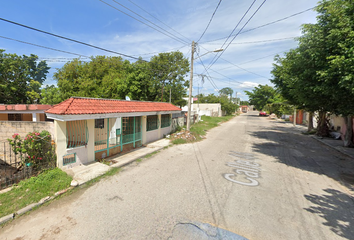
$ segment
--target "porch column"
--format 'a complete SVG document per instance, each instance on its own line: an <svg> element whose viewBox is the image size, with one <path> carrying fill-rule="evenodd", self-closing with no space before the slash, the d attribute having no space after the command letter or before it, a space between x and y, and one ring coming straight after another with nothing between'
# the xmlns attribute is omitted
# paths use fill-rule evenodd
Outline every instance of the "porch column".
<svg viewBox="0 0 354 240"><path fill-rule="evenodd" d="M89 119L91 120L87 120L88 136L87 152L87 158L88 162L92 162L95 161L95 147L94 143L95 139L95 120L93 119Z"/></svg>
<svg viewBox="0 0 354 240"><path fill-rule="evenodd" d="M159 122L158 127L158 139L161 139L163 137L161 129L161 114L156 115L158 116L158 124Z"/></svg>
<svg viewBox="0 0 354 240"><path fill-rule="evenodd" d="M66 144L67 146L66 137L66 122L62 121L59 121L55 120L54 123L54 138L56 145L57 166L57 167L62 169L63 165L63 157L66 153Z"/></svg>
<svg viewBox="0 0 354 240"><path fill-rule="evenodd" d="M141 117L142 131L142 144L146 144L147 140L147 130L146 132L147 126L146 127L147 123L147 116L143 116Z"/></svg>
<svg viewBox="0 0 354 240"><path fill-rule="evenodd" d="M32 121L35 122L39 121L39 116L38 118L36 113L32 113Z"/></svg>

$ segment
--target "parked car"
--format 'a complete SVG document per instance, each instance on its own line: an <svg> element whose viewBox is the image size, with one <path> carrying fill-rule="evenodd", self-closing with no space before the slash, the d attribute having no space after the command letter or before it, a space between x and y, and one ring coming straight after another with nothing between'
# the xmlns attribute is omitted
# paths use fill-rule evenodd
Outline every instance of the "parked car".
<svg viewBox="0 0 354 240"><path fill-rule="evenodd" d="M259 116L267 116L267 113L264 111L260 111L259 114Z"/></svg>

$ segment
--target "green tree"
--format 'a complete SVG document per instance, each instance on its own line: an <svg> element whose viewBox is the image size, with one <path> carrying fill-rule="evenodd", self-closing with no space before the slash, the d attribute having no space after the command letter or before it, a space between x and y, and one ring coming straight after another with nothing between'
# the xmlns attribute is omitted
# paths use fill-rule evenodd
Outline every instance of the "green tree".
<svg viewBox="0 0 354 240"><path fill-rule="evenodd" d="M222 95L229 96L230 101L231 103L233 91L230 87L224 87L226 88L221 88L223 89L219 90L219 94Z"/></svg>
<svg viewBox="0 0 354 240"><path fill-rule="evenodd" d="M189 81L185 80L189 71L189 67L190 65L188 59L185 58L181 52L177 51L178 52L161 53L156 56L152 57L149 63L151 74L151 80L149 88L152 94L150 95L155 95L154 99L150 99L148 100L159 101L169 102L169 89L171 89L172 94L172 103L176 105L182 101L183 103L182 97L186 96L186 89L189 85ZM167 94L164 93L166 88L168 90Z"/></svg>
<svg viewBox="0 0 354 240"><path fill-rule="evenodd" d="M352 100L354 96L353 86L354 72L352 67L354 62L354 50L353 46L354 42L354 6L352 0L322 0L316 9L318 13L317 23L313 24L307 24L303 26L303 34L299 39L299 46L295 49L288 52L283 59L276 59L277 63L273 71L274 78L273 81L285 98L299 106L310 111L319 111L319 120L317 133L325 137L328 133L327 114L332 113L345 116L347 124L347 131L345 135L345 146L353 146L352 139L352 116L354 113L354 104Z"/></svg>
<svg viewBox="0 0 354 240"><path fill-rule="evenodd" d="M58 93L60 95L54 98L64 100L72 96L119 99L125 99L126 96L133 100L152 101L163 101L168 102L171 88L171 95L172 103L179 106L184 105L185 100L181 99L186 95L186 87L189 83L183 79L189 70L189 65L188 60L184 58L182 53L179 52L163 53L153 57L149 63L140 59L133 63L118 57L112 57L100 56L92 57L90 62L84 62L77 59L67 63L53 75L57 82L59 92L54 92L53 88L47 96Z"/></svg>
<svg viewBox="0 0 354 240"><path fill-rule="evenodd" d="M258 85L258 87L255 87L252 92L250 91L245 91L249 98L249 101L250 105L254 105L257 110L264 110L266 106L273 103L275 98L276 98L276 91L271 86L265 85Z"/></svg>
<svg viewBox="0 0 354 240"><path fill-rule="evenodd" d="M199 99L195 102L198 103L220 103L222 111L225 111L227 115L231 115L236 111L237 105L229 101L228 97L225 95L221 95L217 96L213 94L206 95L200 94L196 96Z"/></svg>
<svg viewBox="0 0 354 240"><path fill-rule="evenodd" d="M39 98L40 90L39 92L38 83L40 87L45 79L49 69L45 61L38 62L38 56L32 54L29 56L24 55L19 57L17 54L11 54L5 53L5 50L0 50L0 102L8 104L27 103L32 103Z"/></svg>
<svg viewBox="0 0 354 240"><path fill-rule="evenodd" d="M60 93L59 88L53 85L46 85L46 87L41 90L41 98L40 102L41 104L45 104L54 105L66 100L61 98L61 94Z"/></svg>

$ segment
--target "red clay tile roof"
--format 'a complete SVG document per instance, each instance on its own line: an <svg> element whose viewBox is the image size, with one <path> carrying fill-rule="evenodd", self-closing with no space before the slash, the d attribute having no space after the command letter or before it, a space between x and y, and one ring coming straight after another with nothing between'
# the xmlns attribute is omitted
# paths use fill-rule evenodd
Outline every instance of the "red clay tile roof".
<svg viewBox="0 0 354 240"><path fill-rule="evenodd" d="M18 111L35 110L46 110L52 107L50 106L52 105L36 104L12 104L4 105L0 104L0 110L2 111L11 110Z"/></svg>
<svg viewBox="0 0 354 240"><path fill-rule="evenodd" d="M122 113L144 112L177 111L181 111L181 109L169 103L161 102L153 102L131 101L108 99L86 98L72 97L54 106L45 112L47 113L61 115L69 115L92 114Z"/></svg>

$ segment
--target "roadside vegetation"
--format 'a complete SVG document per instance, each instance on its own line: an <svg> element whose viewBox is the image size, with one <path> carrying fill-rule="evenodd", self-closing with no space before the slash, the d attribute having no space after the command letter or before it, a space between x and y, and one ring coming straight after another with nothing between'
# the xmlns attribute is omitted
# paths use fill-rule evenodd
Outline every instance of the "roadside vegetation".
<svg viewBox="0 0 354 240"><path fill-rule="evenodd" d="M38 176L27 179L20 182L11 189L10 191L0 194L0 217L2 217L15 212L28 205L39 201L43 198L49 196L53 196L57 192L64 189L69 188L72 178L64 172L58 168L54 168L56 169L47 170L38 175Z"/></svg>
<svg viewBox="0 0 354 240"><path fill-rule="evenodd" d="M173 144L181 144L194 142L202 140L206 134L208 130L218 126L219 124L227 121L233 118L235 116L233 115L228 115L230 116L216 117L202 116L200 121L199 122L192 125L190 131L185 130L185 128L182 128L181 130L174 133L170 136L171 139Z"/></svg>

